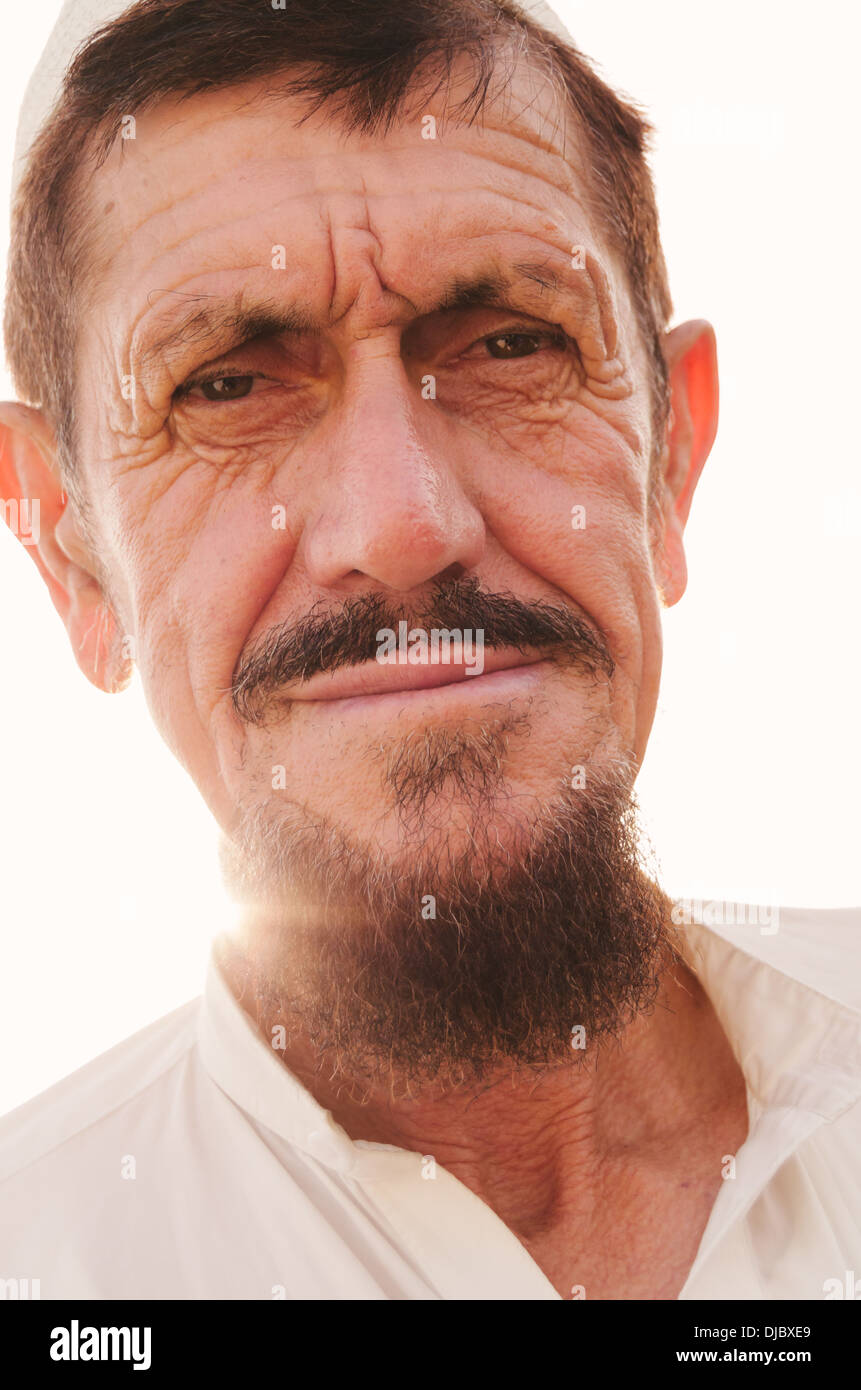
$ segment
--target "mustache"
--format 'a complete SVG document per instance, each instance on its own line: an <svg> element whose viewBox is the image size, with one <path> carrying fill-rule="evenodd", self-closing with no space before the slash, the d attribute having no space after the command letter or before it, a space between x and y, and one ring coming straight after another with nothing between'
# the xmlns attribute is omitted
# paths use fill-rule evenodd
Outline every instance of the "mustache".
<svg viewBox="0 0 861 1390"><path fill-rule="evenodd" d="M545 601L527 602L510 593L484 591L475 575L436 581L426 604L408 612L396 609L385 596L377 593L350 596L335 610L320 599L300 620L287 620L260 635L238 659L229 691L236 714L243 722L261 724L273 702L277 702L284 686L342 668L375 660L379 645L377 634L382 627L394 630L405 618L415 627L482 631L485 647L511 647L521 652L532 650L546 653L595 675L602 673L611 679L616 668L603 635L571 609Z"/></svg>

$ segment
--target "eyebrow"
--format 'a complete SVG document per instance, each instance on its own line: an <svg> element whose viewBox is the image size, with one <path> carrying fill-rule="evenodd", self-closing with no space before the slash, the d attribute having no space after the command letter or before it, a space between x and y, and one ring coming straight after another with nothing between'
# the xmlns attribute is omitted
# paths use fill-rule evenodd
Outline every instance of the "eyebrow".
<svg viewBox="0 0 861 1390"><path fill-rule="evenodd" d="M185 360L189 346L196 345L199 360L233 351L255 339L281 336L320 335L323 326L298 306L287 307L274 301L247 304L242 291L230 298L197 295L188 297L193 301L183 312L174 315L160 333L134 350L136 369L144 374L159 364L168 368ZM456 277L442 292L436 305L429 307L421 317L437 312L453 312L473 308L517 308L512 300L520 294L558 294L566 289L558 274L543 262L524 262L513 266L511 276L492 269L469 277Z"/></svg>
<svg viewBox="0 0 861 1390"><path fill-rule="evenodd" d="M194 305L178 315L172 317L168 326L155 338L141 346L135 354L140 370L145 372L157 363L169 364L184 357L188 347L195 344L203 356L224 353L254 339L266 336L295 335L317 331L312 320L297 309L285 308L273 302L245 306L240 295L227 300L208 296L194 296Z"/></svg>

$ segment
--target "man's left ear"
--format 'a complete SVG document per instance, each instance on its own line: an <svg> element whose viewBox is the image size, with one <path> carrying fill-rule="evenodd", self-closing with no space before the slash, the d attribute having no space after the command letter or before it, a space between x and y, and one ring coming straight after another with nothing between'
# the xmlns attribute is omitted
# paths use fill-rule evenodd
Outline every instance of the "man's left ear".
<svg viewBox="0 0 861 1390"><path fill-rule="evenodd" d="M703 319L682 323L665 335L663 346L669 372L671 414L661 465L659 535L660 550L656 560L657 576L665 604L672 606L682 597L688 580L682 535L690 510L693 494L717 433L719 393L716 342L713 327Z"/></svg>

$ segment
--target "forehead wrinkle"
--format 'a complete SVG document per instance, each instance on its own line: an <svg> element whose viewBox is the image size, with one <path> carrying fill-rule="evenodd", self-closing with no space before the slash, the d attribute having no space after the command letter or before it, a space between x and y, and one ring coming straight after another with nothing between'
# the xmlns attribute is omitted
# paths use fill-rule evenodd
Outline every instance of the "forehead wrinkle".
<svg viewBox="0 0 861 1390"><path fill-rule="evenodd" d="M285 159L275 157L255 163L255 170L268 176L278 173L273 182L286 184L280 199L267 198L264 211L275 213L303 206L323 206L328 198L351 195L369 200L399 200L405 197L403 188L376 185L367 153L343 156L308 156ZM164 202L142 208L136 218L117 228L123 240L120 246L108 248L103 236L90 238L90 271L104 277L110 269L117 251L125 251L128 241L146 228L156 240L162 256L188 243L188 233L181 229L171 241L161 219L176 223L178 212L212 196L213 181L210 175L197 185L169 193ZM557 183L545 172L494 153L473 149L455 151L439 142L428 154L428 171L432 171L431 160L458 154L478 165L487 165L564 194L588 212L588 205L568 183ZM485 193L543 214L549 212L546 201L529 197L526 190L519 193L495 180L470 182L453 189L450 171L438 180L425 176L417 192L422 196L438 194L450 199ZM334 164L338 172L343 172L345 159L355 160L358 170L354 186L345 186L343 180L329 183L319 177L321 165ZM219 213L207 210L207 223L193 235L208 235L219 226L242 227L232 206ZM116 204L118 188L103 188L101 197L111 191ZM242 164L243 177L248 179L249 163ZM305 181L309 172L315 176L311 187ZM249 213L245 221L251 223L258 212ZM407 154L407 150L395 150L394 154ZM382 165L387 176L390 166Z"/></svg>
<svg viewBox="0 0 861 1390"><path fill-rule="evenodd" d="M476 133L480 141L488 135L500 136L506 145L522 142L542 152L547 158L538 162L533 158L518 158L511 147L486 151L474 146L458 150L441 137L421 151L427 163L455 152L471 160L484 162L565 193L591 213L588 173L576 167L567 153L568 121L562 127L566 136L565 153L514 121L503 125L484 119ZM285 156L298 172L300 184L306 168L314 174L313 186L289 191L282 200L285 204L300 200L312 201L331 192L344 193L343 184L337 183L330 189L318 179L320 168L331 164L343 171L345 161L357 163L359 170L355 191L377 197L389 191L373 187L373 155L391 154L413 154L412 146L400 148L391 137L364 138L357 149L342 148L324 153L312 150L299 155L275 156L253 161L256 167L278 166ZM139 219L122 229L123 244L143 226L157 222L165 215L175 220L178 208L210 193L212 176L208 173L178 194L174 188L160 201L141 212ZM89 231L88 272L100 278L108 273L116 248L110 248L98 233L92 217L88 217ZM99 188L107 179L123 176L124 168L107 166L96 171L88 183L88 212L109 190ZM500 195L540 210L546 210L546 206L507 189ZM186 240L181 233L174 243L165 239L163 229L159 228L159 242L164 253ZM424 184L425 190L451 194L451 185L444 180L436 189L432 182ZM462 121L455 128L469 136L475 128ZM475 189L500 194L499 187L478 184ZM230 125L230 114L217 124ZM242 161L243 172L248 172L248 161ZM232 213L228 213L225 220L233 221ZM105 231L100 219L97 229ZM550 162L555 168L540 167ZM169 157L172 152L169 148L163 152Z"/></svg>
<svg viewBox="0 0 861 1390"><path fill-rule="evenodd" d="M405 192L402 187L378 186L359 168L354 186L345 186L344 181L323 182L317 177L320 160L309 159L307 164L316 177L312 188L302 185L286 188L280 198L267 197L263 206L238 220L232 208L219 215L207 212L207 223L191 233L191 240L209 237L222 226L231 228L235 239L245 225L252 226L262 211L273 215L308 210L331 216L331 200L354 198L357 204L400 202L417 196L425 201L437 195L457 210L459 203L481 194L510 206L521 207L542 217L567 218L569 214L557 204L548 204L546 197L536 196L549 188L567 198L588 218L590 209L574 190L556 184L540 172L520 167L499 156L478 151L467 151L468 161L520 176L527 181L527 187L518 189L500 185L499 178L466 183L461 187L452 187L451 173L438 179L426 176L417 190ZM190 245L189 231L180 230L173 240L168 240L158 223L165 215L175 222L178 208L212 194L211 182L186 194L176 197L164 208L148 209L136 223L124 230L125 239L146 227L158 235L159 255L165 258L171 251ZM438 151L438 158L452 152ZM273 160L271 164L277 169L281 162ZM282 178L274 180L280 186Z"/></svg>

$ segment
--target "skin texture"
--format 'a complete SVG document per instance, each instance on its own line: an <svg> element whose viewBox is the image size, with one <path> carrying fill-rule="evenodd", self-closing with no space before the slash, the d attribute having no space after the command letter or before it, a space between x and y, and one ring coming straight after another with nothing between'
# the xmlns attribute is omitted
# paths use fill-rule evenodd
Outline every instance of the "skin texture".
<svg viewBox="0 0 861 1390"><path fill-rule="evenodd" d="M643 757L654 715L661 667L661 603L674 604L684 592L683 525L717 426L717 372L713 331L703 322L682 324L666 336L674 408L666 439L656 443L661 482L650 510L651 429L648 372L622 270L588 212L576 135L545 85L521 68L506 99L494 100L473 128L444 124L442 99L423 105L384 137L345 136L324 113L299 128L292 102L260 102L256 86L161 105L137 118L136 140L116 149L87 190L97 225L93 269L77 351L81 464L97 535L89 543L58 478L52 427L35 408L2 405L1 496L41 498L41 545L30 549L63 619L80 669L102 690L127 684L133 651L154 720L229 837L246 812L273 798L272 768L281 765L296 814L321 817L396 864L417 852L395 804L381 792L378 751L431 726L477 729L499 703L529 719L529 738L512 741L505 768L507 803L498 836L544 801L570 764ZM330 1092L300 1041L286 1060L353 1135L429 1152L495 1208L566 1298L580 1284L590 1297L674 1297L683 1284L720 1182L720 1162L746 1135L745 1087L724 1035L694 975L680 965L664 982L657 1010L637 1020L600 1069L552 1067L540 1078L502 1074L478 1090L449 1085L414 1096L400 1078L374 1090ZM373 590L408 611L437 578L475 573L488 590L570 606L602 636L616 665L613 679L596 686L577 669L541 662L526 688L467 680L408 699L389 696L337 706L295 683L288 718L253 726L238 720L229 692L238 657L277 624ZM198 323L178 345L164 345L180 315L239 299L315 326L232 348ZM454 281L513 273L531 266L507 307L438 308ZM201 368L257 377L250 395L231 401L172 395ZM444 803L446 845L463 849L474 832L470 801L451 794ZM541 334L535 352L512 360L491 357L486 338L513 331ZM422 139L421 115L441 118L436 140ZM571 530L573 506L585 507L586 528ZM286 246L286 269L271 265L276 246ZM571 267L572 247L586 248L583 268ZM421 394L428 375L435 377L436 399Z"/></svg>

